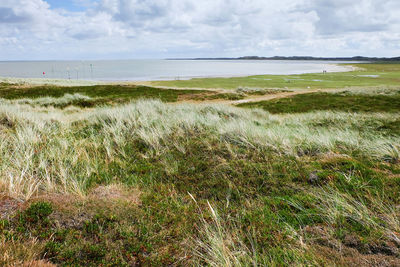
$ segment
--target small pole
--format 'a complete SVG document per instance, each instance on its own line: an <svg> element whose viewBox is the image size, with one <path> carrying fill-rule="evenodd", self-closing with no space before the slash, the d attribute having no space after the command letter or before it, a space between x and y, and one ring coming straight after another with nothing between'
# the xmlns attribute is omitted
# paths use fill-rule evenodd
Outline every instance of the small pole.
<svg viewBox="0 0 400 267"><path fill-rule="evenodd" d="M70 67L67 67L67 71L68 79L70 80L71 79L70 72Z"/></svg>
<svg viewBox="0 0 400 267"><path fill-rule="evenodd" d="M91 78L93 81L93 64L90 64L91 74Z"/></svg>
<svg viewBox="0 0 400 267"><path fill-rule="evenodd" d="M85 80L86 76L85 63L84 61L80 62L82 63L82 66L83 72L82 76Z"/></svg>

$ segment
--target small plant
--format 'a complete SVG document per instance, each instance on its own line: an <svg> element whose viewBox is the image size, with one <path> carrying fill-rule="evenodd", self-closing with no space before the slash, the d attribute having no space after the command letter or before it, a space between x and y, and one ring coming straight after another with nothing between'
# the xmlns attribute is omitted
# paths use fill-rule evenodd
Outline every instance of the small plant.
<svg viewBox="0 0 400 267"><path fill-rule="evenodd" d="M31 204L31 205L22 215L23 219L28 223L37 224L35 223L42 222L46 222L48 221L48 217L53 211L52 205L50 203L46 202L38 202Z"/></svg>

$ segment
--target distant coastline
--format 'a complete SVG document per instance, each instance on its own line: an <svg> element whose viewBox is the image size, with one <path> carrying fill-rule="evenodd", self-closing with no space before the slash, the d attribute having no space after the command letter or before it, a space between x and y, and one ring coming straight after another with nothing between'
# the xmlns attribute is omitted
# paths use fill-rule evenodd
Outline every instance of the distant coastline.
<svg viewBox="0 0 400 267"><path fill-rule="evenodd" d="M358 61L367 62L371 61L376 62L400 62L400 57L393 57L389 58L383 57L365 57L361 56L347 57L322 57L300 56L292 56L288 57L282 56L267 57L253 56L245 56L241 57L232 58L234 57L208 58L169 58L166 60L290 60L313 61Z"/></svg>
<svg viewBox="0 0 400 267"><path fill-rule="evenodd" d="M347 71L349 66L338 66L339 61L324 62L320 61L313 62L309 61L295 62L297 61L285 61L283 65L278 61L262 61L240 60L233 64L233 61L210 61L194 60L190 61L178 60L115 60L113 61L57 61L35 62L0 62L0 77L31 78L35 78L43 80L53 79L60 80L130 81L177 80L204 77L242 77L254 75L284 75L322 72L324 70L331 72L336 72ZM342 63L351 63L349 61Z"/></svg>

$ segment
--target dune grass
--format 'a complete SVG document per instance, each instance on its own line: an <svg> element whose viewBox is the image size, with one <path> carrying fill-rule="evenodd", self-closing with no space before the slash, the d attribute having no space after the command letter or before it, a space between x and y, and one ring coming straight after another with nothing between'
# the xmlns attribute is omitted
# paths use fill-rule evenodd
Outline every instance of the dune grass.
<svg viewBox="0 0 400 267"><path fill-rule="evenodd" d="M26 102L49 105L52 103L56 106L61 107L65 106L62 102L66 102L74 96L78 96L79 101L74 101L76 105L83 107L116 103L118 104L125 103L135 99L151 99L156 98L166 102L176 102L180 96L190 95L188 96L198 97L209 92L198 90L176 90L160 89L152 87L141 86L107 85L81 86L57 86L53 85L35 86L12 84L3 83L0 87L0 99L18 100L25 99ZM56 101L56 98L60 99L64 97L64 101Z"/></svg>
<svg viewBox="0 0 400 267"><path fill-rule="evenodd" d="M262 75L243 77L221 78L198 78L187 80L161 81L151 82L155 86L166 86L178 88L214 88L235 89L239 87L262 88L277 88L300 89L338 88L353 87L386 86L400 86L400 64L350 64L359 69L349 72L327 73L328 74L319 73L295 75Z"/></svg>
<svg viewBox="0 0 400 267"><path fill-rule="evenodd" d="M264 102L243 104L239 107L213 104L167 104L181 98L199 101L203 99L235 99L250 95L270 94L283 90L244 87L228 93L102 85L85 87L31 86L4 84L0 88L0 224L0 265L44 266L54 264L64 266L367 266L400 265L400 195L400 129L399 92L396 86L381 86L334 90L329 93L312 93ZM397 64L384 65L367 65L375 71L396 72Z"/></svg>
<svg viewBox="0 0 400 267"><path fill-rule="evenodd" d="M0 104L0 182L1 195L0 248L8 256L0 257L1 264L40 261L63 265L87 266L112 265L183 265L239 266L243 265L300 266L367 264L372 256L378 264L388 260L398 264L398 220L400 199L397 193L400 188L400 135L390 127L380 127L400 120L400 114L392 112L355 113L328 111L274 115L260 109L244 109L219 105L166 104L158 100L142 100L114 107L94 107L90 109L60 109L50 105L33 105L25 100L20 103L5 101Z"/></svg>

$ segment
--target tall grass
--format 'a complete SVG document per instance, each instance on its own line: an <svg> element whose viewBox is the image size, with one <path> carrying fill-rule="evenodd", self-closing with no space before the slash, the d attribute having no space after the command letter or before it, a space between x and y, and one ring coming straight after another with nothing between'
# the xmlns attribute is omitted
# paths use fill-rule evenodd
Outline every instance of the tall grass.
<svg viewBox="0 0 400 267"><path fill-rule="evenodd" d="M291 238L293 241L290 246L286 247L282 244L282 250L274 250L274 248L261 252L256 241L257 238L251 230L243 230L242 220L233 218L226 215L222 216L215 207L213 207L207 200L207 210L201 210L194 197L189 193L190 196L196 204L199 210L201 224L197 227L198 233L192 241L190 254L196 256L190 262L196 266L221 266L228 267L251 266L316 266L319 264L314 260L309 259L305 262L307 247L301 234L296 231L290 224L282 222L283 229L279 229L283 232L286 232L287 238Z"/></svg>
<svg viewBox="0 0 400 267"><path fill-rule="evenodd" d="M310 194L318 200L318 204L315 208L329 225L339 224L342 219L355 222L361 225L366 229L372 229L376 231L380 231L385 237L399 243L400 241L398 234L400 231L400 211L391 205L385 204L384 200L379 197L375 197L367 202L366 196L362 196L356 193L356 197L349 193L344 193L334 188L328 187L329 188L316 190Z"/></svg>
<svg viewBox="0 0 400 267"><path fill-rule="evenodd" d="M41 257L41 251L44 245L39 243L37 239L32 238L24 244L13 240L6 240L3 238L0 239L0 265L3 266L55 266L41 261L36 260Z"/></svg>
<svg viewBox="0 0 400 267"><path fill-rule="evenodd" d="M224 145L235 154L237 149L244 148L258 151L261 155L268 152L295 156L312 155L329 152L339 152L351 155L357 154L376 159L400 160L399 150L400 136L385 135L371 126L371 120L378 124L400 119L400 114L358 114L334 112L317 112L287 115L273 115L260 110L246 110L220 105L168 105L156 100L142 100L119 107L100 107L89 110L64 110L31 106L5 102L0 103L0 184L4 191L17 198L28 199L39 191L48 192L72 192L81 194L85 192L87 179L98 171L100 165L113 159L126 157L126 146L135 142L143 143L147 149L141 156L160 155L174 147L184 153L190 140L201 137L201 142L213 149L211 143L216 142Z"/></svg>
<svg viewBox="0 0 400 267"><path fill-rule="evenodd" d="M255 254L255 250L245 244L246 243L242 240L243 234L238 232L240 228L233 224L232 221L222 219L215 208L213 208L209 202L207 202L211 219L209 222L201 210L200 211L202 223L199 230L199 237L193 241L193 254L200 260L198 264L204 263L208 266L222 266L226 267L251 266L258 266L257 257ZM197 203L194 197L190 194L189 194L192 199Z"/></svg>

